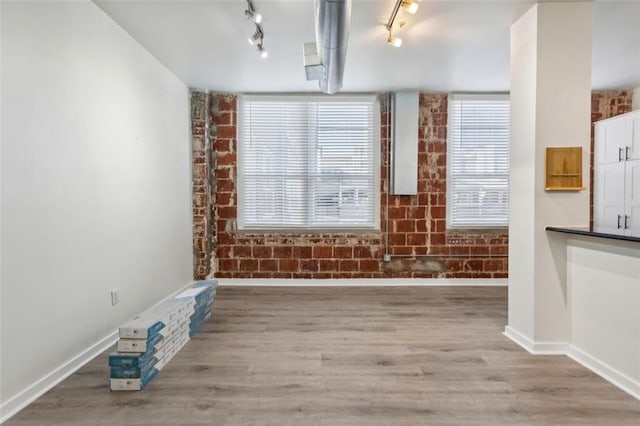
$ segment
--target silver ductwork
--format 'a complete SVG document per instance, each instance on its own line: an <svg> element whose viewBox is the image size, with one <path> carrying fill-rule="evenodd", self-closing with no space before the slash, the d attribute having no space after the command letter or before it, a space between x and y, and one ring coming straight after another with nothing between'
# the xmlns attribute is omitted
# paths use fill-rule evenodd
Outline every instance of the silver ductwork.
<svg viewBox="0 0 640 426"><path fill-rule="evenodd" d="M318 79L320 90L325 93L332 94L336 93L341 89L342 85L348 40L352 0L315 0L315 12L316 50L307 43L304 48L305 62L305 68L308 80Z"/></svg>

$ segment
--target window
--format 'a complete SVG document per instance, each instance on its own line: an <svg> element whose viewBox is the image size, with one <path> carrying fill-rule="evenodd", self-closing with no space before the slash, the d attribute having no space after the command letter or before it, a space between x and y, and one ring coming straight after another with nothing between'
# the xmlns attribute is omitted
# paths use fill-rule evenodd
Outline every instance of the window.
<svg viewBox="0 0 640 426"><path fill-rule="evenodd" d="M365 228L374 229L379 227L379 110L376 96L254 96L240 96L239 111L238 189L238 229L296 229Z"/></svg>
<svg viewBox="0 0 640 426"><path fill-rule="evenodd" d="M508 95L452 95L449 100L447 156L447 228L495 228L508 226L509 206L509 144L510 104Z"/></svg>

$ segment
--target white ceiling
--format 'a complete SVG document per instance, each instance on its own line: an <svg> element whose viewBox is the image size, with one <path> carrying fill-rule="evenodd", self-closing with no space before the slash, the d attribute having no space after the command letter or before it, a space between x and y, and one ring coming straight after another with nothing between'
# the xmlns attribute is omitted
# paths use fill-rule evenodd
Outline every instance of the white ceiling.
<svg viewBox="0 0 640 426"><path fill-rule="evenodd" d="M264 42L270 56L263 60L246 40L255 28L244 16L245 0L185 1L152 0L132 1L113 1L97 0L97 4L119 24L190 87L230 92L275 92L318 91L317 81L306 82L302 61L302 42L314 42L313 0L254 0L256 10L263 15ZM527 0L486 1L482 0L423 0L417 14L413 16L401 10L396 21L406 21L405 27L396 34L405 41L400 49L386 44L385 25L395 0L354 0L343 88L343 92L379 91L409 89L468 92L485 91L509 91L509 26L535 2ZM592 82L594 89L628 88L640 86L640 0L601 0L594 3L594 25ZM571 22L567 22L567 31L571 31Z"/></svg>

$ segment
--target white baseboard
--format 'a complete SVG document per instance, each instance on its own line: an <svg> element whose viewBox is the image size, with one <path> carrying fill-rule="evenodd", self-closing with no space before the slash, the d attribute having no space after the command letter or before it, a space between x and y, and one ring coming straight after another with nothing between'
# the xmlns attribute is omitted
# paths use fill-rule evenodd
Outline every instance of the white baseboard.
<svg viewBox="0 0 640 426"><path fill-rule="evenodd" d="M389 279L380 278L364 279L360 278L352 279L258 279L254 278L242 279L231 279L217 278L219 286L272 286L295 287L366 287L396 286L398 287L415 286L508 286L508 279L443 279L437 278L431 279L427 278Z"/></svg>
<svg viewBox="0 0 640 426"><path fill-rule="evenodd" d="M567 344L563 342L535 342L523 334L509 326L506 326L503 335L504 335L522 347L529 352L536 355L565 355L567 351Z"/></svg>
<svg viewBox="0 0 640 426"><path fill-rule="evenodd" d="M514 329L509 326L505 326L503 334L505 336L517 344L530 353L534 352L533 351L533 343L530 339Z"/></svg>
<svg viewBox="0 0 640 426"><path fill-rule="evenodd" d="M118 331L117 329L109 333L109 334L58 367L40 379L28 386L17 394L7 400L0 405L0 425L6 421L35 400L89 362L98 355L116 343L118 338ZM174 297L192 284L191 281L149 308L154 307L165 301ZM105 376L105 380L109 379Z"/></svg>
<svg viewBox="0 0 640 426"><path fill-rule="evenodd" d="M578 348L572 345L570 345L567 352L567 356L578 363L602 377L617 387L628 393L636 399L640 400L640 382L624 374L584 352Z"/></svg>
<svg viewBox="0 0 640 426"><path fill-rule="evenodd" d="M105 337L60 366L16 395L4 402L0 408L0 423L4 422L24 408L94 358L115 343L118 338L118 330L114 330Z"/></svg>
<svg viewBox="0 0 640 426"><path fill-rule="evenodd" d="M534 342L525 335L510 327L506 326L503 334L520 346L529 352L535 355L565 355L586 368L595 373L640 401L640 383L570 344L559 342Z"/></svg>

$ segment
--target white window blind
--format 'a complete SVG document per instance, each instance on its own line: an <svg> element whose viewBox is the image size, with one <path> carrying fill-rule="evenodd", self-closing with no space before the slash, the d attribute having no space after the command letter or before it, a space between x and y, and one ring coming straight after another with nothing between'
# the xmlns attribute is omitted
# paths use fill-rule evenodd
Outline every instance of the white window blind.
<svg viewBox="0 0 640 426"><path fill-rule="evenodd" d="M306 229L339 228L377 228L379 224L378 211L379 115L375 96L333 96L329 97L287 96L264 96L254 95L240 97L239 110L238 177L239 229L301 228Z"/></svg>
<svg viewBox="0 0 640 426"><path fill-rule="evenodd" d="M508 226L509 207L509 148L510 104L508 95L452 95L449 100L447 157L447 228L473 228L504 227Z"/></svg>

